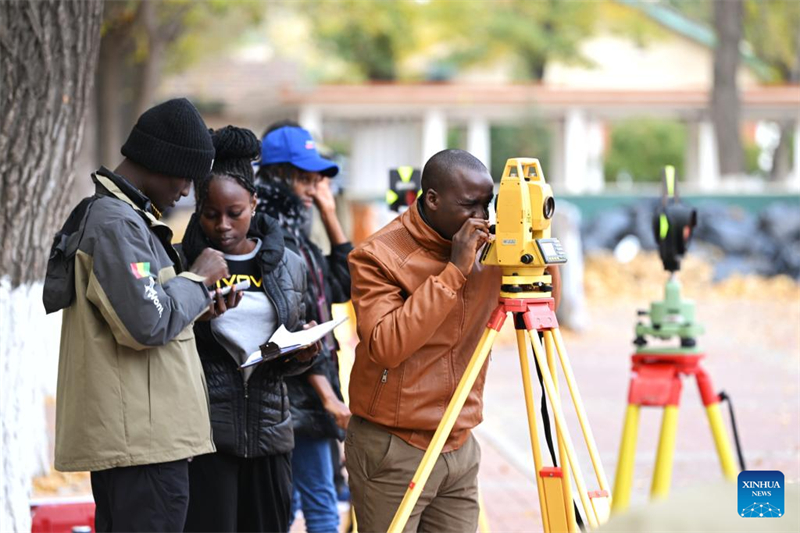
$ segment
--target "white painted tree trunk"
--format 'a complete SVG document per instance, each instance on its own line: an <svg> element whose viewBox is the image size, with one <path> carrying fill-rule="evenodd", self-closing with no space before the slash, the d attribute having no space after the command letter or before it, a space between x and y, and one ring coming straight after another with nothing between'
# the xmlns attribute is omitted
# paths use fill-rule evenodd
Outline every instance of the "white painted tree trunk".
<svg viewBox="0 0 800 533"><path fill-rule="evenodd" d="M0 281L0 389L0 416L2 451L0 461L0 477L3 481L2 509L0 531L28 532L31 528L29 502L32 477L47 474L50 462L45 412L45 395L54 393L58 359L61 313L46 316L42 304L42 282L12 288L8 277Z"/></svg>

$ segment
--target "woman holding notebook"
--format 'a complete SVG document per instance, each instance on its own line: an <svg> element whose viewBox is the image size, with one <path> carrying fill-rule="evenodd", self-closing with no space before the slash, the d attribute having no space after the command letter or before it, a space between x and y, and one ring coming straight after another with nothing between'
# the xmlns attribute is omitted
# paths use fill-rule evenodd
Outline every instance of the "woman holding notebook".
<svg viewBox="0 0 800 533"><path fill-rule="evenodd" d="M289 531L292 489L291 454L294 447L293 429L284 377L302 373L310 367L320 344L240 370L250 354L257 351L282 324L289 332L302 329L306 321L306 270L303 260L285 247L281 229L276 220L255 212L256 201L252 161L259 158L260 144L254 134L248 130L229 126L212 133L216 155L210 176L195 183L196 209L185 232L181 248L189 263L207 247L223 251L231 277L222 280L218 288L247 281L250 285L242 292L240 304L223 314L195 324L195 336L208 387L211 422L217 453L195 457L189 465L190 499L185 531Z"/></svg>

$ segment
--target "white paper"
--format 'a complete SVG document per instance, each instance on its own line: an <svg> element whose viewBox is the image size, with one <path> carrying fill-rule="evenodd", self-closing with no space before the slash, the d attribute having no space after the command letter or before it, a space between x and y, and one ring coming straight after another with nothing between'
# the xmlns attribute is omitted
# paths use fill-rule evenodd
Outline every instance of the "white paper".
<svg viewBox="0 0 800 533"><path fill-rule="evenodd" d="M286 353L310 346L321 339L335 328L348 319L348 317L342 317L341 319L328 321L308 329L295 332L289 332L282 324L270 338L268 342L277 346L281 351L281 353ZM264 358L260 349L250 355L241 368L247 367L259 362Z"/></svg>

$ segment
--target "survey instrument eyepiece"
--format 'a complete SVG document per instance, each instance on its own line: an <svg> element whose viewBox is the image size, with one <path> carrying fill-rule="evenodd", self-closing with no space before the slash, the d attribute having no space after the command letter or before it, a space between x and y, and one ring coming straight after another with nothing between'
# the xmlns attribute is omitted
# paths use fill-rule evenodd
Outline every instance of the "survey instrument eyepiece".
<svg viewBox="0 0 800 533"><path fill-rule="evenodd" d="M664 267L667 271L674 272L680 270L681 259L686 252L697 222L697 214L695 209L681 203L677 190L677 181L674 167L666 166L662 175L663 188L661 201L653 217L653 229L655 238L659 248L659 253Z"/></svg>

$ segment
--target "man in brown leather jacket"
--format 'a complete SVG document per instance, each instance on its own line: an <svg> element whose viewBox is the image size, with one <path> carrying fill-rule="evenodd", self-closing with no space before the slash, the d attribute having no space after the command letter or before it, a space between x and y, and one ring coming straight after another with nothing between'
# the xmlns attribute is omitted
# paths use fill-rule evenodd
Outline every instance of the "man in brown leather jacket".
<svg viewBox="0 0 800 533"><path fill-rule="evenodd" d="M488 209L493 197L493 181L483 163L463 150L445 150L434 155L425 165L422 176L422 194L415 205L355 249L349 257L359 342L350 381L350 408L352 412L345 447L351 490L359 531L386 531L479 341L499 297L501 274L499 268L482 265L477 259L478 252L489 239ZM406 531L476 531L479 513L477 483L480 449L470 430L482 422L482 398L486 369L484 365L407 524ZM558 294L558 275L554 270L554 294Z"/></svg>

